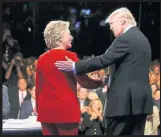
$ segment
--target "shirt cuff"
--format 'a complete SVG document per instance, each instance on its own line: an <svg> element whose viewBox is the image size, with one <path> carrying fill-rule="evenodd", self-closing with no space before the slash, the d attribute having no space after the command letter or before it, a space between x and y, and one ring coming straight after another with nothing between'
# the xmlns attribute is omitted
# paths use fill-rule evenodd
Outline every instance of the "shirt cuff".
<svg viewBox="0 0 161 137"><path fill-rule="evenodd" d="M72 66L72 71L73 69L74 74L76 74L75 63L75 61Z"/></svg>

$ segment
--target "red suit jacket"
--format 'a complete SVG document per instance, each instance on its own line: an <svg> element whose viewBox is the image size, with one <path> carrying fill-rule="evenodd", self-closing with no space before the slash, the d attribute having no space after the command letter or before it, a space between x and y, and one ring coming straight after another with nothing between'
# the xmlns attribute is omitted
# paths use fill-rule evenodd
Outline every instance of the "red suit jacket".
<svg viewBox="0 0 161 137"><path fill-rule="evenodd" d="M54 123L67 123L80 122L80 113L81 115L80 109L80 105L77 97L76 86L76 81L73 74L68 72L64 72L57 69L54 64L55 62L61 60L59 61L65 60L65 56L67 56L77 63L78 59L78 58L76 54L72 52L66 50L60 49L53 49L49 51L48 51L39 57L37 65L36 78L36 102L38 115L37 120L41 122Z"/></svg>

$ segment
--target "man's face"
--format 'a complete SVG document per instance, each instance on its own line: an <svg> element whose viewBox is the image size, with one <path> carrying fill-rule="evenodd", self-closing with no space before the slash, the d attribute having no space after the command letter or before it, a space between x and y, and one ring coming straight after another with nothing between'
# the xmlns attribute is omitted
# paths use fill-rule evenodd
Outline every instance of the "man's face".
<svg viewBox="0 0 161 137"><path fill-rule="evenodd" d="M79 91L79 97L80 99L84 99L85 100L87 98L88 94L87 89L83 88L80 88Z"/></svg>
<svg viewBox="0 0 161 137"><path fill-rule="evenodd" d="M24 79L19 79L18 84L18 88L21 90L26 90L27 86L26 80Z"/></svg>
<svg viewBox="0 0 161 137"><path fill-rule="evenodd" d="M115 38L116 37L120 36L123 32L123 21L122 23L123 20L117 16L112 16L109 21L110 29L114 34Z"/></svg>
<svg viewBox="0 0 161 137"><path fill-rule="evenodd" d="M157 74L161 73L160 72L160 65L154 67L154 72Z"/></svg>

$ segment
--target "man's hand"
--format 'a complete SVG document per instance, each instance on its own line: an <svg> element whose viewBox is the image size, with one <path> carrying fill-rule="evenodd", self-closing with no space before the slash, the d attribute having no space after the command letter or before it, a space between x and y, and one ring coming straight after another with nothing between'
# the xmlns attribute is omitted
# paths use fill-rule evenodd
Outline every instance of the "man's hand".
<svg viewBox="0 0 161 137"><path fill-rule="evenodd" d="M12 68L15 64L15 59L12 59L11 62L10 66L11 64Z"/></svg>
<svg viewBox="0 0 161 137"><path fill-rule="evenodd" d="M63 71L72 72L73 64L74 63L71 59L66 56L65 55L65 59L68 61L56 61L55 65L58 69Z"/></svg>

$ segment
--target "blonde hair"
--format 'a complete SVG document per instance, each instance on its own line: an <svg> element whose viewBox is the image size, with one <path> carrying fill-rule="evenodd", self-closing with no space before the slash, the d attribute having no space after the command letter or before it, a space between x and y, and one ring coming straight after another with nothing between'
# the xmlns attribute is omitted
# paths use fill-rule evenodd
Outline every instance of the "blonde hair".
<svg viewBox="0 0 161 137"><path fill-rule="evenodd" d="M156 84L159 89L160 89L160 81L157 81Z"/></svg>
<svg viewBox="0 0 161 137"><path fill-rule="evenodd" d="M101 100L98 98L96 99L91 100L89 105L88 108L89 106L88 112L91 116L91 118L89 119L94 120L92 119L91 119L95 112L94 111L92 108L93 103L96 101L98 101L99 105L100 106L98 111L102 114L103 110L103 108ZM101 120L101 119L100 118L100 120Z"/></svg>
<svg viewBox="0 0 161 137"><path fill-rule="evenodd" d="M110 21L111 17L116 16L126 19L124 20L129 23L131 25L132 25L136 26L137 24L134 17L130 11L130 10L125 7L121 7L123 8L119 8L114 11L109 15L105 21L107 23L109 23L109 19Z"/></svg>
<svg viewBox="0 0 161 137"><path fill-rule="evenodd" d="M99 98L97 94L98 93L96 93L92 91L88 93L88 99L91 93L94 97L94 99L98 99Z"/></svg>
<svg viewBox="0 0 161 137"><path fill-rule="evenodd" d="M149 79L150 85L157 82L157 74L153 72L150 72L149 75Z"/></svg>
<svg viewBox="0 0 161 137"><path fill-rule="evenodd" d="M57 20L59 21L51 21L46 25L46 29L45 27L43 34L44 32L44 39L46 44L48 48L54 48L59 46L57 42L60 40L61 40L61 38L64 32L68 29L69 29L69 27L70 23L65 21Z"/></svg>

